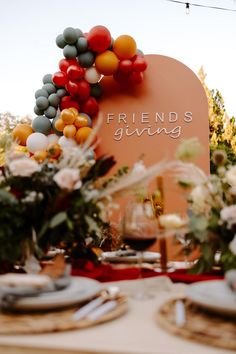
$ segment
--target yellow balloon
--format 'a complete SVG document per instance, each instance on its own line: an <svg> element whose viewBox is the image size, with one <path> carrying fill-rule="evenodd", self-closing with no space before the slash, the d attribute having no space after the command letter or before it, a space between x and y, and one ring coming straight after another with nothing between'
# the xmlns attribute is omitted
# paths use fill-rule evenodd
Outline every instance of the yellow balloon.
<svg viewBox="0 0 236 354"><path fill-rule="evenodd" d="M78 130L76 134L76 137L75 137L78 144L82 144L86 141L88 137L91 133L92 132L92 128L88 127L83 127L79 129Z"/></svg>
<svg viewBox="0 0 236 354"><path fill-rule="evenodd" d="M76 127L72 124L70 125L66 125L64 129L63 130L63 135L67 138L74 138L75 135L77 130L76 131Z"/></svg>
<svg viewBox="0 0 236 354"><path fill-rule="evenodd" d="M29 135L31 135L33 132L33 130L31 126L27 124L19 124L13 129L12 134L12 138L20 145L26 146L26 141Z"/></svg>
<svg viewBox="0 0 236 354"><path fill-rule="evenodd" d="M121 35L115 40L113 45L113 49L117 56L121 59L130 59L135 55L137 50L137 46L135 41L132 36L126 35Z"/></svg>
<svg viewBox="0 0 236 354"><path fill-rule="evenodd" d="M117 71L119 64L119 60L114 52L108 50L100 54L98 54L95 60L95 65L98 72L106 76L112 75Z"/></svg>

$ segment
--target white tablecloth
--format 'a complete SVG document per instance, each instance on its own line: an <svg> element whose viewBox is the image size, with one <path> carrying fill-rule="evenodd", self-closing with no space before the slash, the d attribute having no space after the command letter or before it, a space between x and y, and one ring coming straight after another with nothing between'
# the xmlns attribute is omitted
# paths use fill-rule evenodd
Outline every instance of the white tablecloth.
<svg viewBox="0 0 236 354"><path fill-rule="evenodd" d="M145 286L152 289L155 294L154 299L144 300L139 300L129 299L129 311L123 316L113 321L94 327L81 330L35 335L0 336L0 353L5 354L9 353L14 354L73 354L77 353L82 354L91 354L95 353L112 354L226 354L233 353L232 351L220 349L196 343L170 334L158 326L155 319L155 314L159 306L168 299L182 294L186 285L179 284L173 285L167 277L157 277L153 278L145 279ZM138 280L111 283L119 286L127 293L131 293L137 290L140 285Z"/></svg>

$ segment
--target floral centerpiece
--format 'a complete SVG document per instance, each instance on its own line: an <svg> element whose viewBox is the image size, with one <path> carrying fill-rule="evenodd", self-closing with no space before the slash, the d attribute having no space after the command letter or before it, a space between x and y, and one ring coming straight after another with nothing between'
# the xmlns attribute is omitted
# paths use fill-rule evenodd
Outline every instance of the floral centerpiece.
<svg viewBox="0 0 236 354"><path fill-rule="evenodd" d="M187 192L188 208L187 217L182 217L176 214L170 215L163 215L160 220L162 227L173 230L176 232L184 232L189 251L199 249L201 255L191 270L198 273L211 270L218 258L218 263L225 271L231 269L236 269L236 166L227 165L227 156L225 151L216 150L213 155L213 162L216 167L216 173L207 175L195 165L191 163L180 163L177 169L177 178L180 184Z"/></svg>

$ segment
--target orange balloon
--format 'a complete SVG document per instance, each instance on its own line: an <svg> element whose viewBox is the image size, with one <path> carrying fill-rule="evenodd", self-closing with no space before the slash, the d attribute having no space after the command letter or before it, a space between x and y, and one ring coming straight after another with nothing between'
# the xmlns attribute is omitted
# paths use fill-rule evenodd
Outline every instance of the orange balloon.
<svg viewBox="0 0 236 354"><path fill-rule="evenodd" d="M43 150L39 150L41 151L36 151L34 154L34 158L37 162L42 163L46 158L48 154L47 151Z"/></svg>
<svg viewBox="0 0 236 354"><path fill-rule="evenodd" d="M62 149L61 151L61 146L57 143L52 143L48 145L47 150L48 153L51 158L58 158L60 156Z"/></svg>
<svg viewBox="0 0 236 354"><path fill-rule="evenodd" d="M119 64L119 60L114 52L108 50L100 54L98 54L95 60L95 65L98 72L106 76L112 75L117 71Z"/></svg>
<svg viewBox="0 0 236 354"><path fill-rule="evenodd" d="M66 138L73 138L75 136L76 132L77 131L75 126L72 124L70 125L66 125L64 129L63 128L63 133Z"/></svg>
<svg viewBox="0 0 236 354"><path fill-rule="evenodd" d="M73 112L69 109L66 109L62 110L60 117L64 123L65 124L73 124L74 121L76 117L74 113L75 112Z"/></svg>
<svg viewBox="0 0 236 354"><path fill-rule="evenodd" d="M78 144L82 144L86 141L88 137L91 133L92 132L92 128L88 127L83 127L79 129L78 130L75 137Z"/></svg>
<svg viewBox="0 0 236 354"><path fill-rule="evenodd" d="M73 111L73 114L77 117L79 113L77 109L74 107L70 107L69 109L72 113Z"/></svg>
<svg viewBox="0 0 236 354"><path fill-rule="evenodd" d="M33 130L31 126L27 124L19 124L14 128L12 132L12 136L13 140L14 140L20 145L26 146L26 141L29 135L31 135L33 132Z"/></svg>
<svg viewBox="0 0 236 354"><path fill-rule="evenodd" d="M65 124L61 118L60 118L56 120L55 124L55 128L60 132L62 132L65 126Z"/></svg>
<svg viewBox="0 0 236 354"><path fill-rule="evenodd" d="M84 127L88 126L89 123L87 118L85 117L87 116L79 115L78 115L75 120L74 123L74 125L78 128Z"/></svg>
<svg viewBox="0 0 236 354"><path fill-rule="evenodd" d="M127 35L121 35L115 40L113 46L113 50L117 56L121 59L130 59L135 55L137 50L137 46L135 41L131 36Z"/></svg>

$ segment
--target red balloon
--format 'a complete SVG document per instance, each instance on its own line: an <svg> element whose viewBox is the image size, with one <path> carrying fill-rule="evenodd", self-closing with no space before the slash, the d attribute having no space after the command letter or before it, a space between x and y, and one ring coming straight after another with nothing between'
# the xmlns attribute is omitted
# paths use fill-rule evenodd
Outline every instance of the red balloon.
<svg viewBox="0 0 236 354"><path fill-rule="evenodd" d="M137 57L133 62L133 70L138 72L142 72L146 70L147 66L147 62L144 59L144 58Z"/></svg>
<svg viewBox="0 0 236 354"><path fill-rule="evenodd" d="M87 99L89 97L91 88L90 87L89 83L85 80L83 79L81 80L76 83L78 88L77 89L77 95L79 99L80 100L82 101Z"/></svg>
<svg viewBox="0 0 236 354"><path fill-rule="evenodd" d="M117 70L114 74L113 76L114 80L121 84L126 84L128 81L130 74L130 73L119 71L121 70Z"/></svg>
<svg viewBox="0 0 236 354"><path fill-rule="evenodd" d="M69 80L65 86L66 90L68 91L70 95L74 97L78 96L77 91L78 93L78 83L73 81L71 81Z"/></svg>
<svg viewBox="0 0 236 354"><path fill-rule="evenodd" d="M87 39L88 39L89 48L94 51L99 53L103 52L108 49L111 43L111 35L109 31L106 27L102 26L95 26L89 31Z"/></svg>
<svg viewBox="0 0 236 354"><path fill-rule="evenodd" d="M84 76L85 71L84 68L80 67L77 63L77 65L70 65L67 69L67 75L70 80L79 80L83 78Z"/></svg>
<svg viewBox="0 0 236 354"><path fill-rule="evenodd" d="M67 82L67 77L65 73L60 71L58 72L57 72L53 75L52 80L55 85L59 87L64 87Z"/></svg>
<svg viewBox="0 0 236 354"><path fill-rule="evenodd" d="M143 80L143 74L142 72L138 72L135 71L131 72L131 73L128 80L130 82L128 83L135 84L140 84Z"/></svg>
<svg viewBox="0 0 236 354"><path fill-rule="evenodd" d="M89 116L93 116L97 113L99 109L98 104L95 98L93 97L89 97L81 106L81 112L88 114Z"/></svg>
<svg viewBox="0 0 236 354"><path fill-rule="evenodd" d="M73 107L77 109L78 110L79 110L79 106L78 102L74 101L76 100L73 100L71 96L66 96L62 97L60 104L60 109L62 110L64 109Z"/></svg>
<svg viewBox="0 0 236 354"><path fill-rule="evenodd" d="M70 65L74 65L78 64L77 60L74 58L72 59L61 59L59 63L59 67L62 72L66 73L68 68Z"/></svg>
<svg viewBox="0 0 236 354"><path fill-rule="evenodd" d="M131 71L132 69L133 64L131 60L127 59L123 60L121 60L119 64L119 70L122 72L126 73Z"/></svg>

